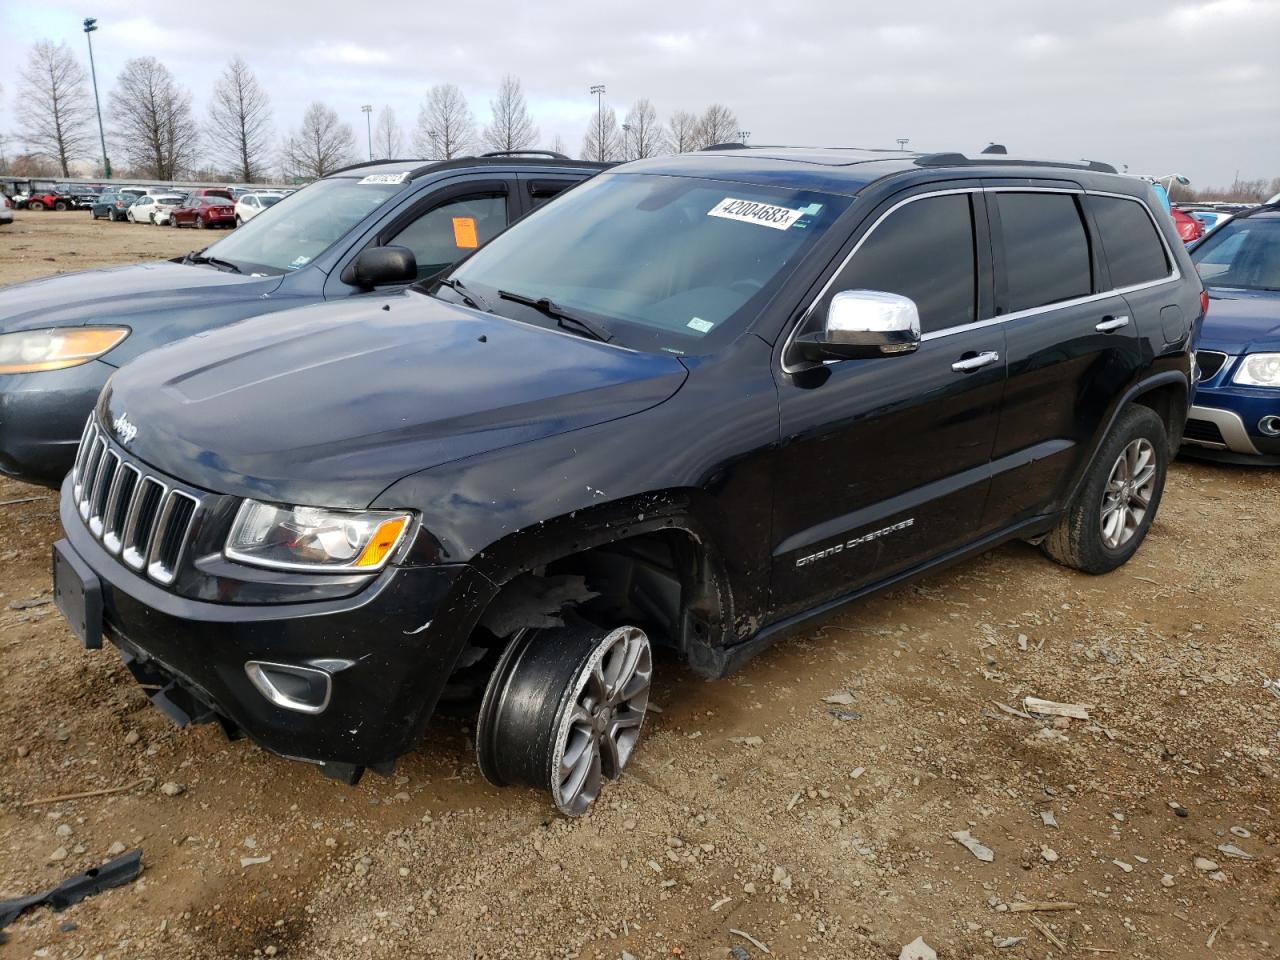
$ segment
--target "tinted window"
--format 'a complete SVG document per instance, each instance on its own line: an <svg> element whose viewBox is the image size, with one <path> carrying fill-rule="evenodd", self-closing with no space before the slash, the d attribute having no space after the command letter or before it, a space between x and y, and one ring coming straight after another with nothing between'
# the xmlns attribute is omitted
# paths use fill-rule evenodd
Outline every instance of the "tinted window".
<svg viewBox="0 0 1280 960"><path fill-rule="evenodd" d="M1165 251L1154 224L1142 204L1134 200L1090 195L1088 201L1099 231L1110 269L1111 280L1113 287L1125 287L1165 278L1171 274Z"/></svg>
<svg viewBox="0 0 1280 960"><path fill-rule="evenodd" d="M839 275L820 307L818 316L825 316L830 295L843 290L866 289L897 293L913 299L919 311L923 333L971 323L976 319L976 263L972 206L968 193L919 199L898 209L874 229Z"/></svg>
<svg viewBox="0 0 1280 960"><path fill-rule="evenodd" d="M485 243L506 227L506 197L490 195L459 198L434 208L399 232L390 242L413 250L417 261L419 280L433 276Z"/></svg>
<svg viewBox="0 0 1280 960"><path fill-rule="evenodd" d="M1059 193L995 193L1004 250L1003 279L1006 291L1002 305L1004 313L1020 311L1089 295L1093 292L1091 261L1087 235L1074 195Z"/></svg>

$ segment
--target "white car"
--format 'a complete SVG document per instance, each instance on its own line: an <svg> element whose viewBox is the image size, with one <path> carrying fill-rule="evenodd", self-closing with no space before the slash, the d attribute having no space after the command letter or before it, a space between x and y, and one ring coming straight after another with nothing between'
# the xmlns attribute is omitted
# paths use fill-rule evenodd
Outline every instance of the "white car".
<svg viewBox="0 0 1280 960"><path fill-rule="evenodd" d="M240 198L235 205L236 227L250 220L259 213L283 199L283 195L278 193L262 193L248 194Z"/></svg>
<svg viewBox="0 0 1280 960"><path fill-rule="evenodd" d="M126 219L134 223L147 223L154 225L167 223L169 211L184 200L184 195L168 194L154 196L148 195L140 197L129 206L126 215Z"/></svg>
<svg viewBox="0 0 1280 960"><path fill-rule="evenodd" d="M14 216L11 203L8 197L0 192L0 225L7 225L13 222Z"/></svg>

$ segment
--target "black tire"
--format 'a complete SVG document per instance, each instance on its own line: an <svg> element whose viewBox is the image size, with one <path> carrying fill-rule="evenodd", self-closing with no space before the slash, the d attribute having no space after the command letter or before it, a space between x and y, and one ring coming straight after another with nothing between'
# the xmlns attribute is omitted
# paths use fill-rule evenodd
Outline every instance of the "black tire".
<svg viewBox="0 0 1280 960"><path fill-rule="evenodd" d="M59 200L54 202L54 210L59 211L64 211L68 209L68 204L64 201Z"/></svg>
<svg viewBox="0 0 1280 960"><path fill-rule="evenodd" d="M193 226L198 229L206 229L206 223L200 215L196 215Z"/></svg>
<svg viewBox="0 0 1280 960"><path fill-rule="evenodd" d="M238 214L235 219L235 228L242 226L243 222L242 218Z"/></svg>
<svg viewBox="0 0 1280 960"><path fill-rule="evenodd" d="M42 211L45 209L44 205L42 201L32 201L28 203L28 209L33 210Z"/></svg>
<svg viewBox="0 0 1280 960"><path fill-rule="evenodd" d="M482 774L496 786L523 784L549 791L558 810L568 816L578 816L590 809L605 781L619 778L635 747L647 706L652 667L648 637L636 627L624 626L610 630L582 622L552 629L519 631L502 654L486 689L476 727L477 756Z"/></svg>
<svg viewBox="0 0 1280 960"><path fill-rule="evenodd" d="M1156 515L1163 492L1169 460L1169 443L1164 424L1152 409L1135 404L1123 410L1103 442L1077 494L1041 546L1045 554L1060 564L1095 575L1111 572L1128 561L1140 547ZM1148 485L1139 483L1145 475L1147 465L1154 469ZM1136 470L1136 475L1124 481L1125 471Z"/></svg>

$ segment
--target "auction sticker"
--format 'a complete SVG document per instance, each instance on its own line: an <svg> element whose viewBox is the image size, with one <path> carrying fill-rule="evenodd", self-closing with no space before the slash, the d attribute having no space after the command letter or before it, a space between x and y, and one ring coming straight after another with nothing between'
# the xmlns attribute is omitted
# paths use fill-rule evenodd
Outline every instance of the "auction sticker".
<svg viewBox="0 0 1280 960"><path fill-rule="evenodd" d="M395 174L373 174L365 177L358 181L358 184L402 184L408 182L410 175L408 171Z"/></svg>
<svg viewBox="0 0 1280 960"><path fill-rule="evenodd" d="M787 230L807 211L727 197L710 210L707 215L727 219L757 224L780 230Z"/></svg>

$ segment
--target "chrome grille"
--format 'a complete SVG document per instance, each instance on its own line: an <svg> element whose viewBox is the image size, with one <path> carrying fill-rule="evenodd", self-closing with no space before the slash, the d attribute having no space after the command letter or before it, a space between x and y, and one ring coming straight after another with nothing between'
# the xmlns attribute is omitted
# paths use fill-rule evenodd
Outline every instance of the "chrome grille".
<svg viewBox="0 0 1280 960"><path fill-rule="evenodd" d="M202 502L197 495L175 488L170 482L149 472L145 465L131 461L127 453L114 447L94 417L90 417L73 465L72 494L78 510L92 535L112 554L118 555L127 566L166 586L174 581Z"/></svg>

